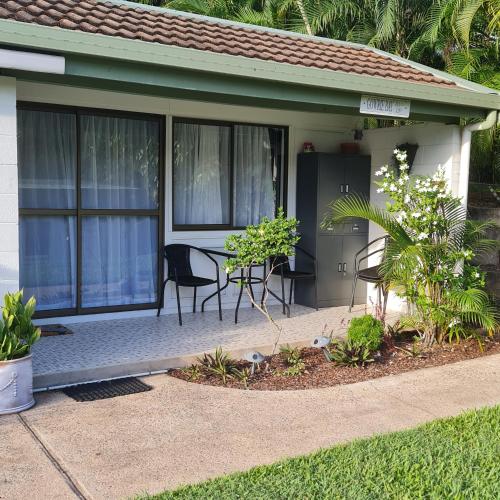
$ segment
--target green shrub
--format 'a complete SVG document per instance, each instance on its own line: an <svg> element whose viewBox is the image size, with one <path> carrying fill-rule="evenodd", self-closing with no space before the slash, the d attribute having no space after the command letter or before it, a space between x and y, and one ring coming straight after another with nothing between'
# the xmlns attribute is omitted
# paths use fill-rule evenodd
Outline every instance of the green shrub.
<svg viewBox="0 0 500 500"><path fill-rule="evenodd" d="M20 291L15 293L5 295L2 311L2 317L0 320L0 361L4 361L18 359L29 355L31 347L40 337L40 328L35 327L31 320L35 310L36 302L34 297L30 298L25 305L22 302L24 292Z"/></svg>
<svg viewBox="0 0 500 500"><path fill-rule="evenodd" d="M376 319L371 315L368 314L361 317L354 318L350 321L347 333L347 338L354 343L367 347L370 351L374 351L378 350L382 342L384 330L382 322Z"/></svg>
<svg viewBox="0 0 500 500"><path fill-rule="evenodd" d="M337 341L331 344L330 357L331 361L341 366L352 366L350 367L360 366L364 367L366 364L375 361L371 356L370 348L358 342L347 339L346 341Z"/></svg>

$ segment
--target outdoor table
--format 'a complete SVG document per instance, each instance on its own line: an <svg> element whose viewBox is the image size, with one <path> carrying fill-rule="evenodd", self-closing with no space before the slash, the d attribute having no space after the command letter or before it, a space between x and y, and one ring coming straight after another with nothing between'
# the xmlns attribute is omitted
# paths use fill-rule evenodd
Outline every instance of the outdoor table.
<svg viewBox="0 0 500 500"><path fill-rule="evenodd" d="M248 288L253 301L255 301L252 285L259 284L263 284L264 288L261 299L261 305L263 301L265 290L266 290L286 308L288 318L290 315L290 309L284 300L266 287L266 276L267 268L266 261L262 264L251 265L247 276L245 276L243 267L241 268L239 277L232 277L228 274L226 274L226 282L224 286L220 288L220 292L226 289L230 283L234 283L241 284L235 312L235 323L238 323L238 313L244 287ZM227 258L232 258L236 256L235 252L230 252L220 248L203 248L203 250L211 254ZM263 267L263 274L262 278L252 276L252 267ZM201 310L204 311L205 302L216 296L218 292L214 292L203 300ZM252 301L252 308L256 307Z"/></svg>

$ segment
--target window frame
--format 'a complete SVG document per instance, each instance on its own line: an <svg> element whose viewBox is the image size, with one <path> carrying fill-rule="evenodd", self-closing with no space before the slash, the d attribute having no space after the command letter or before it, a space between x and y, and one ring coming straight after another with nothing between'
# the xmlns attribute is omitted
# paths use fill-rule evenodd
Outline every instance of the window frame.
<svg viewBox="0 0 500 500"><path fill-rule="evenodd" d="M257 127L283 129L283 164L279 170L277 182L279 186L274 210L275 216L280 205L286 214L287 208L288 171L289 155L289 126L263 123L229 121L225 120L201 119L197 118L174 116L172 117L171 144L171 186L172 198L171 202L172 226L172 231L228 231L245 229L245 226L238 226L234 225L234 181L235 159L234 151L235 137L235 126L253 126ZM175 185L174 181L175 143L175 125L179 123L230 127L230 161L229 168L230 172L229 207L229 224L175 224Z"/></svg>
<svg viewBox="0 0 500 500"><path fill-rule="evenodd" d="M165 182L166 120L165 115L140 113L119 110L61 105L23 101L17 101L17 110L64 113L73 114L76 118L76 207L72 209L55 209L19 208L19 219L23 216L74 216L76 221L76 307L72 308L44 310L35 312L34 318L44 318L137 310L156 309L160 303L161 288L163 283L164 267L163 249L164 245L165 189ZM82 209L81 190L80 117L83 115L89 115L109 117L140 119L158 122L159 144L159 153L158 171L159 193L158 205L157 209ZM82 223L84 216L145 216L156 217L158 222L157 235L158 244L157 253L157 280L156 301L150 303L130 304L94 307L82 307L81 303L82 287Z"/></svg>

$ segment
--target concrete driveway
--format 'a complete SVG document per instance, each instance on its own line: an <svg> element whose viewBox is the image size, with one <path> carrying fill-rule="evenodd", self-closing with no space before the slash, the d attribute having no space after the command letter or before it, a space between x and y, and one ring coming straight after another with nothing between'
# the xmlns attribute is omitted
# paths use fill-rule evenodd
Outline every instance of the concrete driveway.
<svg viewBox="0 0 500 500"><path fill-rule="evenodd" d="M500 354L350 385L317 390L274 392L242 391L191 384L162 375L146 378L155 390L140 394L87 403L78 403L59 392L39 394L37 407L18 416L7 416L0 419L0 498L9 500L30 498L45 499L87 498L100 499L126 498L142 492L154 492L271 462L360 437L412 427L435 418L455 415L467 409L500 403Z"/></svg>

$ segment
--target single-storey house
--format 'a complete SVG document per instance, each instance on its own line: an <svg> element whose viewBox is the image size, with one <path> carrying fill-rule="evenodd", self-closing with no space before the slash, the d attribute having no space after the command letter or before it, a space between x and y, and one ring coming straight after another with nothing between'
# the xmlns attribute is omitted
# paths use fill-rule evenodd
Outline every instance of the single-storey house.
<svg viewBox="0 0 500 500"><path fill-rule="evenodd" d="M183 242L205 248L222 248L226 236L265 216L272 217L281 205L291 217L296 214L301 190L298 173L298 156L308 142L320 153L339 153L341 143L353 143L355 131L361 154L370 158L371 172L390 161L396 144L418 144L412 173L431 173L440 165L445 168L452 190L466 202L471 130L494 126L500 109L500 95L489 89L367 46L225 21L117 0L5 0L0 3L0 295L21 287L38 298L38 317L62 322L156 314L164 275L163 245ZM369 116L411 121L406 126L363 130L363 120ZM162 315L176 312L175 289L168 284ZM223 308L235 308L237 285L224 291ZM382 202L368 171L364 179L373 202ZM182 308L192 308L192 292L182 289ZM319 274L330 263L324 258L318 261ZM339 272L349 273L353 260L347 259L347 269L339 265ZM475 125L461 126L462 120L476 118ZM376 237L376 228L370 227L368 241ZM349 155L343 165L349 171Z"/></svg>

